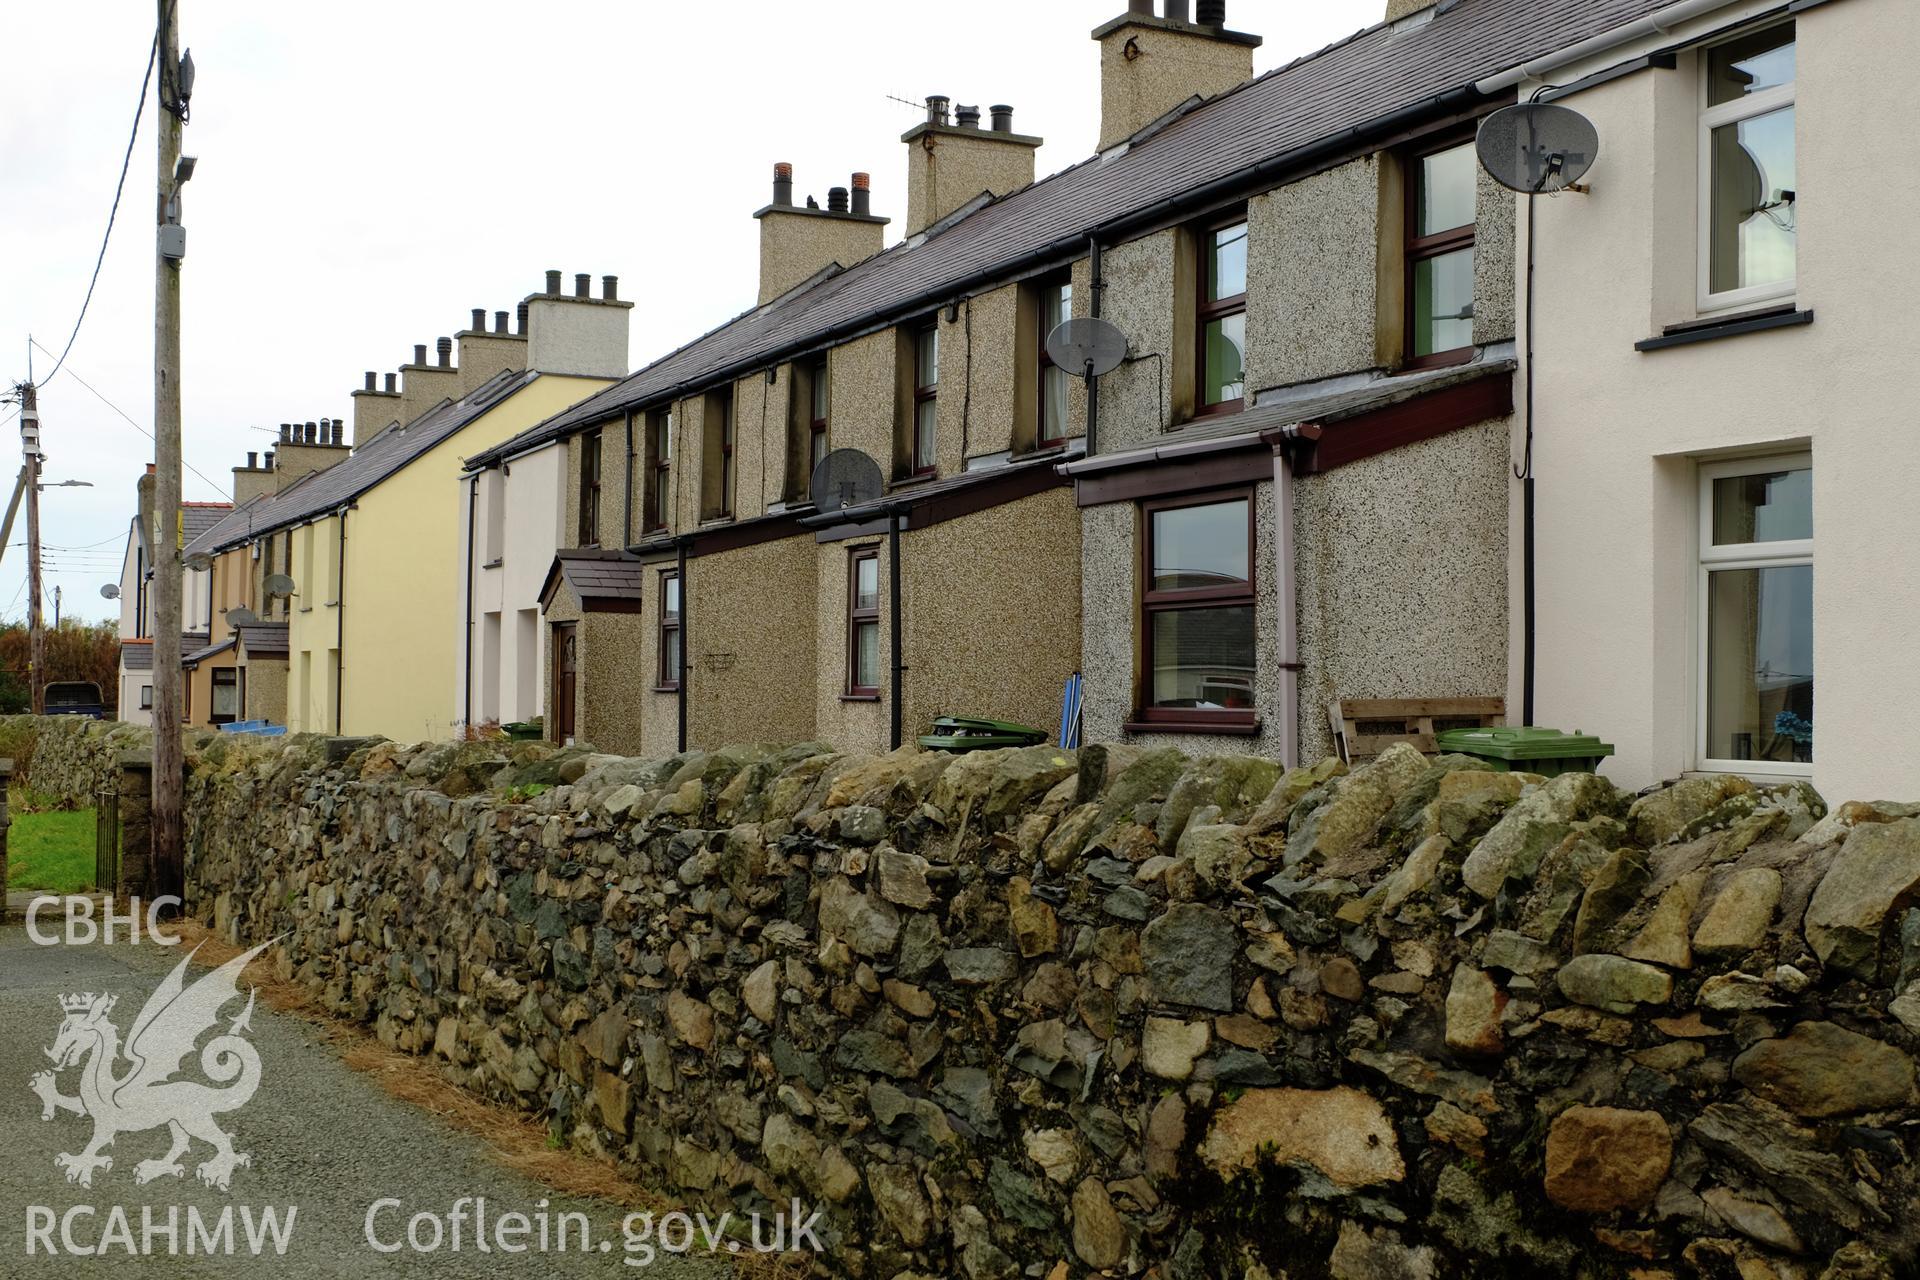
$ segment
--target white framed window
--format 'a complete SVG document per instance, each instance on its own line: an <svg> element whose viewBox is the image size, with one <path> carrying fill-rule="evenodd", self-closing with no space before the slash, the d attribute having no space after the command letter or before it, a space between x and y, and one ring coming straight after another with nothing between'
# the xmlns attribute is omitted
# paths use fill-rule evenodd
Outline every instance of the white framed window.
<svg viewBox="0 0 1920 1280"><path fill-rule="evenodd" d="M1701 50L1702 80L1698 136L1699 180L1698 303L1703 312L1741 307L1793 295L1796 275L1795 26L1790 21L1753 31Z"/></svg>
<svg viewBox="0 0 1920 1280"><path fill-rule="evenodd" d="M1699 537L1698 765L1702 770L1780 774L1810 774L1814 758L1812 462L1808 453L1705 464L1700 470Z"/></svg>

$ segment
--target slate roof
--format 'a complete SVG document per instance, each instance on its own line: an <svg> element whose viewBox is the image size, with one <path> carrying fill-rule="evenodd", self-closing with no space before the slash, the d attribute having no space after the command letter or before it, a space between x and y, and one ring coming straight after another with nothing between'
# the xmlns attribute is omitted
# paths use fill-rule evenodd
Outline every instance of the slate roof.
<svg viewBox="0 0 1920 1280"><path fill-rule="evenodd" d="M210 644L183 655L183 666L192 666L205 659L235 648L236 639L230 635L227 639L215 644ZM198 637L203 641L208 637Z"/></svg>
<svg viewBox="0 0 1920 1280"><path fill-rule="evenodd" d="M467 426L539 377L537 372L504 371L487 380L459 401L443 401L404 426L388 427L334 466L308 475L272 497L262 498L247 507L252 522L236 519L225 521L217 537L204 539L201 550L222 549L255 536L311 520L359 497Z"/></svg>
<svg viewBox="0 0 1920 1280"><path fill-rule="evenodd" d="M1113 150L1012 193L922 240L910 239L816 284L754 309L553 417L468 460L470 467L498 461L624 411L687 393L729 371L746 372L824 342L838 332L904 317L964 290L1054 258L1062 262L1081 255L1088 232L1112 226L1268 164L1278 170L1331 144L1361 140L1374 123L1407 111L1465 106L1485 100L1472 86L1480 80L1664 7L1671 0L1463 0L1429 22L1397 30L1385 22L1229 91Z"/></svg>
<svg viewBox="0 0 1920 1280"><path fill-rule="evenodd" d="M549 602L559 581L564 580L583 611L632 610L642 602L647 565L623 550L603 549L568 549L558 552L539 594L544 607Z"/></svg>
<svg viewBox="0 0 1920 1280"><path fill-rule="evenodd" d="M289 624L282 622L243 625L237 629L240 642L245 654L250 658L288 657L290 652L289 633Z"/></svg>
<svg viewBox="0 0 1920 1280"><path fill-rule="evenodd" d="M151 671L153 649L150 639L137 641L122 641L121 658L124 669L128 671Z"/></svg>
<svg viewBox="0 0 1920 1280"><path fill-rule="evenodd" d="M182 502L182 520L185 541L190 543L197 537L218 523L232 511L233 503Z"/></svg>
<svg viewBox="0 0 1920 1280"><path fill-rule="evenodd" d="M231 507L217 520L189 538L183 550L183 556L201 552L212 553L215 549L246 538L249 532L259 521L262 505L271 501L272 495L260 495L236 507Z"/></svg>

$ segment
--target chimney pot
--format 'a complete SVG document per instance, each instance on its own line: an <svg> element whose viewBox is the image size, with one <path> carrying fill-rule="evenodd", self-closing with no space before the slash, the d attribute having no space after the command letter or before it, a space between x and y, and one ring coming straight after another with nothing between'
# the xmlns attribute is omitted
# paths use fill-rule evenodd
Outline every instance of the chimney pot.
<svg viewBox="0 0 1920 1280"><path fill-rule="evenodd" d="M516 317L517 321L517 333L523 336L527 334L528 328L528 316L529 308L527 303L523 301L518 305Z"/></svg>
<svg viewBox="0 0 1920 1280"><path fill-rule="evenodd" d="M426 348L425 344L415 344L414 349L414 357L413 362L415 365L422 366L426 365Z"/></svg>
<svg viewBox="0 0 1920 1280"><path fill-rule="evenodd" d="M324 445L330 443L331 431L331 419L324 418L319 421L318 434L318 443Z"/></svg>
<svg viewBox="0 0 1920 1280"><path fill-rule="evenodd" d="M982 115L980 108L976 105L969 106L963 105L955 107L955 119L958 127L965 128L978 129Z"/></svg>
<svg viewBox="0 0 1920 1280"><path fill-rule="evenodd" d="M258 455L257 451L249 451L247 455L247 470L253 470L258 469Z"/></svg>
<svg viewBox="0 0 1920 1280"><path fill-rule="evenodd" d="M318 427L316 422L309 420L304 425L304 443L311 444L317 443Z"/></svg>
<svg viewBox="0 0 1920 1280"><path fill-rule="evenodd" d="M1226 22L1226 0L1196 0L1196 19L1199 25L1214 27L1224 27Z"/></svg>
<svg viewBox="0 0 1920 1280"><path fill-rule="evenodd" d="M575 286L574 297L579 298L590 298L591 274L583 273L577 273L574 278Z"/></svg>
<svg viewBox="0 0 1920 1280"><path fill-rule="evenodd" d="M291 441L291 423L281 423L279 440L287 442Z"/></svg>
<svg viewBox="0 0 1920 1280"><path fill-rule="evenodd" d="M1164 15L1167 20L1177 22L1190 23L1190 5L1189 0L1165 0Z"/></svg>
<svg viewBox="0 0 1920 1280"><path fill-rule="evenodd" d="M472 309L470 329L477 332L483 332L486 327L485 321L486 313L484 308Z"/></svg>
<svg viewBox="0 0 1920 1280"><path fill-rule="evenodd" d="M931 95L927 97L928 122L937 125L945 125L949 123L948 110L951 99L944 95Z"/></svg>
<svg viewBox="0 0 1920 1280"><path fill-rule="evenodd" d="M364 389L368 391L372 391L376 390L376 375L374 371L366 371L364 377Z"/></svg>
<svg viewBox="0 0 1920 1280"><path fill-rule="evenodd" d="M547 270L545 274L545 292L550 296L559 296L561 289L561 272L557 270Z"/></svg>
<svg viewBox="0 0 1920 1280"><path fill-rule="evenodd" d="M275 462L275 451L270 450L265 453L263 461L263 469L270 471L274 470Z"/></svg>
<svg viewBox="0 0 1920 1280"><path fill-rule="evenodd" d="M990 107L992 132L1012 133L1013 129L1013 106L1003 104Z"/></svg>
<svg viewBox="0 0 1920 1280"><path fill-rule="evenodd" d="M614 301L618 300L617 288L618 284L618 277L614 275L604 275L602 279L603 299L607 301Z"/></svg>
<svg viewBox="0 0 1920 1280"><path fill-rule="evenodd" d="M828 198L828 211L832 213L845 213L849 211L849 193L847 188L835 186L829 189Z"/></svg>
<svg viewBox="0 0 1920 1280"><path fill-rule="evenodd" d="M1129 0L1128 12L1135 14L1144 14L1150 16L1154 14L1154 0Z"/></svg>
<svg viewBox="0 0 1920 1280"><path fill-rule="evenodd" d="M871 216L871 176L863 172L855 172L851 177L852 193L852 213L862 216Z"/></svg>
<svg viewBox="0 0 1920 1280"><path fill-rule="evenodd" d="M509 331L508 312L502 310L494 312L494 332L506 335Z"/></svg>
<svg viewBox="0 0 1920 1280"><path fill-rule="evenodd" d="M777 206L791 206L793 190L793 165L787 162L777 162L774 166L773 191L772 203Z"/></svg>
<svg viewBox="0 0 1920 1280"><path fill-rule="evenodd" d="M384 374L384 387L385 393L390 395L397 393L396 384L397 380L397 376L394 372L389 372Z"/></svg>
<svg viewBox="0 0 1920 1280"><path fill-rule="evenodd" d="M442 367L450 366L453 345L451 337L443 337L437 339L436 343L438 364Z"/></svg>

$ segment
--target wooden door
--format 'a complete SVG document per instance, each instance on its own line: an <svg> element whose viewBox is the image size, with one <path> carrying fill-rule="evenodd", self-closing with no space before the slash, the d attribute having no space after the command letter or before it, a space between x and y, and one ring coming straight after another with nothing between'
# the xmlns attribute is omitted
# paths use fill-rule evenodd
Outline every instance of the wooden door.
<svg viewBox="0 0 1920 1280"><path fill-rule="evenodd" d="M558 623L553 626L552 668L554 675L550 737L556 743L564 745L576 735L578 652L578 623Z"/></svg>

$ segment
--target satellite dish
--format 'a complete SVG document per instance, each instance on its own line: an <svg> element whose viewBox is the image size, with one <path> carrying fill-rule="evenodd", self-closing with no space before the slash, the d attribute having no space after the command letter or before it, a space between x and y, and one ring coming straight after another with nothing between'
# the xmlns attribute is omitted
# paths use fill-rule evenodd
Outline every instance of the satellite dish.
<svg viewBox="0 0 1920 1280"><path fill-rule="evenodd" d="M1114 325L1102 319L1084 317L1065 320L1049 334L1045 342L1046 352L1055 365L1078 376L1100 376L1118 367L1127 354L1127 341L1124 334Z"/></svg>
<svg viewBox="0 0 1920 1280"><path fill-rule="evenodd" d="M1599 141L1593 124L1573 109L1550 103L1519 103L1492 113L1480 124L1475 147L1483 167L1498 183L1513 190L1529 194L1555 192L1572 187L1589 171L1598 153Z"/></svg>
<svg viewBox="0 0 1920 1280"><path fill-rule="evenodd" d="M196 552L185 556L184 564L187 569L196 572L202 572L210 570L213 564L213 558L205 552Z"/></svg>
<svg viewBox="0 0 1920 1280"><path fill-rule="evenodd" d="M883 495L884 481L879 465L867 454L857 449L843 448L830 451L813 470L810 482L810 497L818 512L827 513L872 501Z"/></svg>
<svg viewBox="0 0 1920 1280"><path fill-rule="evenodd" d="M263 580L263 589L267 595L277 598L286 598L294 594L296 587L294 580L288 575L280 573L270 573Z"/></svg>
<svg viewBox="0 0 1920 1280"><path fill-rule="evenodd" d="M104 598L110 600L119 599L121 592L120 587L114 583L108 583L101 586L100 595Z"/></svg>
<svg viewBox="0 0 1920 1280"><path fill-rule="evenodd" d="M242 606L228 611L224 618L231 628L237 628L257 623L259 619L252 611Z"/></svg>

